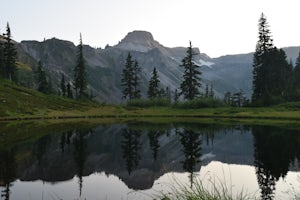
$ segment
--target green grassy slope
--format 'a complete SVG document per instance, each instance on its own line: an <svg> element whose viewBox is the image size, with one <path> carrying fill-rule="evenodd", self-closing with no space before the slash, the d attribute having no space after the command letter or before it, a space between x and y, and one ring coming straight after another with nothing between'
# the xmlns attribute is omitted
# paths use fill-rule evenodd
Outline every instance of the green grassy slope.
<svg viewBox="0 0 300 200"><path fill-rule="evenodd" d="M54 110L58 110L63 111L67 110L76 109L83 110L90 106L90 104L76 101L73 100L52 95L46 95L38 92L34 90L19 86L9 81L5 80L0 80L0 117L18 117L28 115L44 115Z"/></svg>

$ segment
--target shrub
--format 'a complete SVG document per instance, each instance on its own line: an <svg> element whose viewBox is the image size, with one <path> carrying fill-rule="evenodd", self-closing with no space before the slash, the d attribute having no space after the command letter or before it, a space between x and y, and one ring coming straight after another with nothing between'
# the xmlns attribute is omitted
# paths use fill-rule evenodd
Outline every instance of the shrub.
<svg viewBox="0 0 300 200"><path fill-rule="evenodd" d="M171 102L167 99L160 98L157 98L153 99L134 99L128 102L127 105L127 106L132 107L138 107L142 108L151 107L166 107L171 105Z"/></svg>
<svg viewBox="0 0 300 200"><path fill-rule="evenodd" d="M189 109L206 108L210 108L223 107L227 106L222 100L213 98L199 98L197 99L196 99L188 101L174 103L173 107L178 108Z"/></svg>

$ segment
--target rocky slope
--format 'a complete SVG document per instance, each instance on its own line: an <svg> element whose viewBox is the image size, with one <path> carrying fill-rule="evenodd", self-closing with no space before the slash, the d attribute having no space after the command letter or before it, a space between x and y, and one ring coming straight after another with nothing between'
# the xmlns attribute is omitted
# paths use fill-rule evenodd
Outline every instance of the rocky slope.
<svg viewBox="0 0 300 200"><path fill-rule="evenodd" d="M183 57L185 56L186 48L182 47L169 48L162 45L154 39L151 33L143 31L132 31L115 46L108 46L104 49L96 49L86 45L84 47L84 56L86 60L89 88L98 99L104 101L112 103L119 103L122 99L120 77L128 51L132 54L133 58L137 60L142 68L142 80L141 87L143 95L146 96L148 82L150 78L153 67L156 67L163 87L168 87L174 90L179 87L181 80L182 70L179 66ZM234 55L223 56L218 58L211 58L205 54L201 53L198 48L194 48L194 51L200 54L195 56L195 62L201 66L203 91L206 84L213 84L216 95L222 98L225 91L235 92L242 89L248 97L251 95L252 79L252 54ZM61 76L64 73L68 81L72 81L73 70L75 63L77 50L75 45L70 42L53 38L42 42L32 41L22 41L19 45L19 58L22 62L32 64L41 60L53 81L53 85L58 89ZM285 48L289 58L295 60L300 47Z"/></svg>

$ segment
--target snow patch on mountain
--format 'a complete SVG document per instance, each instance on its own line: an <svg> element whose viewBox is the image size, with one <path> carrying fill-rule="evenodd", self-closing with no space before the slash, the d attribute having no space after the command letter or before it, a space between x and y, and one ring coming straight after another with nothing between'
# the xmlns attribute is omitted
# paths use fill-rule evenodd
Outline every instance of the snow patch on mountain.
<svg viewBox="0 0 300 200"><path fill-rule="evenodd" d="M215 63L207 61L200 59L199 60L200 66L207 66L211 68L211 66L215 64Z"/></svg>

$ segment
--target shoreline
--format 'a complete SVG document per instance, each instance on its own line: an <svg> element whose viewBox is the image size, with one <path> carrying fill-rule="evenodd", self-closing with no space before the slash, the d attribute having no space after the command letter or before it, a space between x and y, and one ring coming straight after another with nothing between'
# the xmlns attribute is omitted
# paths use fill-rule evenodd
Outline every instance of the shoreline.
<svg viewBox="0 0 300 200"><path fill-rule="evenodd" d="M114 114L84 115L85 114L79 115L56 115L50 116L52 115L40 116L36 115L28 116L24 116L16 117L18 116L4 117L0 117L0 122L19 121L23 121L46 120L57 120L80 119L129 119L152 118L157 118L174 119L178 118L187 119L197 118L199 119L203 118L204 119L221 119L248 120L246 119L253 120L271 120L294 121L298 121L300 124L300 114L298 117L292 116L267 116L261 115L263 116L247 115L233 115L211 114L156 114L134 114L128 113L130 114ZM240 113L235 113L238 114Z"/></svg>

